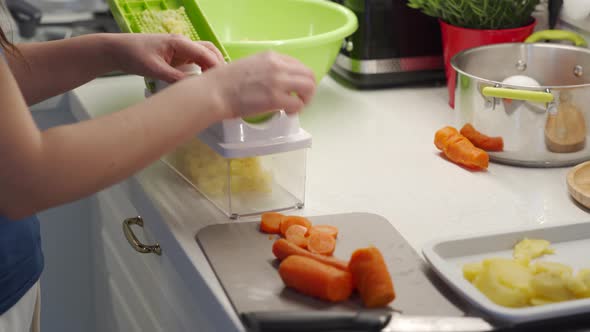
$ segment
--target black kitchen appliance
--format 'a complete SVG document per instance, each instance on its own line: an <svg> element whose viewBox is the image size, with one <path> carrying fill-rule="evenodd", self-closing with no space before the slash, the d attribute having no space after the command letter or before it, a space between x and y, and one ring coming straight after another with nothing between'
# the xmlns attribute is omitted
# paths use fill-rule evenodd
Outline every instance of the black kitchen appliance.
<svg viewBox="0 0 590 332"><path fill-rule="evenodd" d="M357 16L359 24L357 31L343 42L342 48L330 73L333 78L345 85L360 89L370 89L427 83L444 83L445 79L441 37L439 25L437 20L407 6L407 0L332 0L352 10Z"/></svg>
<svg viewBox="0 0 590 332"><path fill-rule="evenodd" d="M41 10L27 1L23 0L6 0L6 7L9 11L12 16L18 27L19 35L24 38L30 38L35 35L36 29L41 21L42 14Z"/></svg>

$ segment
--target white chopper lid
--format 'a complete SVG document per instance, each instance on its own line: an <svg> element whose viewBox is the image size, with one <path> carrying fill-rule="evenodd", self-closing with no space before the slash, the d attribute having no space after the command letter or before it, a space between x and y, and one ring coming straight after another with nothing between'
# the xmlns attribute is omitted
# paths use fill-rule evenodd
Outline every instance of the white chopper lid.
<svg viewBox="0 0 590 332"><path fill-rule="evenodd" d="M255 124L249 123L240 118L221 121L208 128L199 135L200 139L219 154L226 158L241 158L272 154L302 149L311 147L312 140L312 136L299 126L299 120L297 115L288 115L283 111L279 111L269 119L261 123Z"/></svg>
<svg viewBox="0 0 590 332"><path fill-rule="evenodd" d="M263 120L251 121L239 118L224 120L214 124L200 133L198 137L211 148L224 158L241 158L265 155L291 151L311 147L312 136L300 127L298 115L289 115L281 109L270 116L254 116ZM159 80L146 79L147 87L145 93L146 97L167 87L169 83ZM195 64L188 64L176 67L183 71L197 76L202 73L201 68Z"/></svg>

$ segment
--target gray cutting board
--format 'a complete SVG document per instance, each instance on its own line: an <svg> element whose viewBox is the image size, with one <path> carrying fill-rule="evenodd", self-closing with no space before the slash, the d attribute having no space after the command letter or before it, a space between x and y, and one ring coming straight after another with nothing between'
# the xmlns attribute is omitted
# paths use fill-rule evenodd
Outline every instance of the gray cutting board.
<svg viewBox="0 0 590 332"><path fill-rule="evenodd" d="M332 304L303 295L284 287L277 270L278 264L272 253L273 240L258 230L258 222L237 222L207 226L198 232L196 239L204 252L217 277L237 312L307 310L317 309L328 310L362 310L362 305L357 295L345 302L337 304ZM330 224L338 227L340 231L334 256L348 260L355 249L375 245L383 254L393 279L396 293L396 298L391 307L407 314L442 315L462 316L463 311L451 301L449 297L442 294L437 287L445 287L438 280L432 280L433 276L425 274L426 268L422 260L413 249L386 219L375 214L359 213L308 217L315 224Z"/></svg>

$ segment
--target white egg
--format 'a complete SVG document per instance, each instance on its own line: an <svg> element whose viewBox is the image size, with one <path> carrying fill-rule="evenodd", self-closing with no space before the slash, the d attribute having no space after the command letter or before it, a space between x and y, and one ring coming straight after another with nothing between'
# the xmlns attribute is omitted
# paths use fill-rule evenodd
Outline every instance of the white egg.
<svg viewBox="0 0 590 332"><path fill-rule="evenodd" d="M502 83L503 84L519 86L532 87L538 87L540 86L539 82L532 78L528 76L522 75L513 75L503 80Z"/></svg>

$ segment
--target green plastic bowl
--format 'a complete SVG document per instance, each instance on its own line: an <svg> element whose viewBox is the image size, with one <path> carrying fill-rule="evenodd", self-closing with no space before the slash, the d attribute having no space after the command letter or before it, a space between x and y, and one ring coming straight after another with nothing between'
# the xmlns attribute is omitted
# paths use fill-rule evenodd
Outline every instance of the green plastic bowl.
<svg viewBox="0 0 590 332"><path fill-rule="evenodd" d="M312 69L318 82L326 75L333 64L340 49L344 38L352 34L358 27L357 19L354 13L346 7L327 0L197 0L208 21L211 25L230 57L234 60L267 50L272 50L295 57Z"/></svg>

